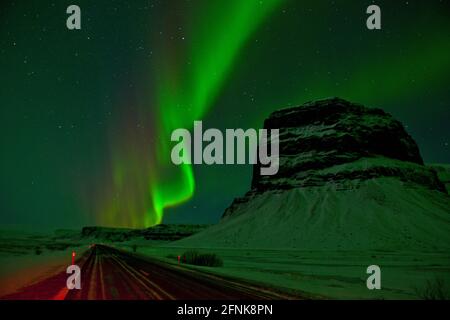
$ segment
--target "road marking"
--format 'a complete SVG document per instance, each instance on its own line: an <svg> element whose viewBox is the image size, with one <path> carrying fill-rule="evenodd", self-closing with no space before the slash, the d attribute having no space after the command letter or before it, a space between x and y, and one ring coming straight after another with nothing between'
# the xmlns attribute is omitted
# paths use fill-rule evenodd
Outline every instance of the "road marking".
<svg viewBox="0 0 450 320"><path fill-rule="evenodd" d="M94 252L94 253L91 266L90 265L91 271L91 277L92 278L88 279L87 285L87 289L85 285L85 289L87 292L87 299L90 300L95 300L99 299L97 295L97 285L99 282L98 272L99 256L98 252ZM103 296L102 299L106 299ZM102 280L101 278L100 281Z"/></svg>
<svg viewBox="0 0 450 320"><path fill-rule="evenodd" d="M99 268L100 280L101 278L100 285L101 289L102 299L106 299L106 292L104 282L103 269L103 265L100 261L98 268ZM100 256L99 259L100 260Z"/></svg>
<svg viewBox="0 0 450 320"><path fill-rule="evenodd" d="M116 256L114 259L119 265L123 268L134 278L150 291L154 295L156 295L157 299L161 300L163 299L160 295L159 293L154 290L155 289L159 290L159 292L163 294L167 297L172 300L175 300L175 297L174 297L159 286L155 283L151 281L147 278L139 279L138 276L142 278L142 275L135 271L137 270L130 266L125 261L121 260Z"/></svg>
<svg viewBox="0 0 450 320"><path fill-rule="evenodd" d="M141 269L139 269L140 272L146 276L149 276L149 273L146 272Z"/></svg>

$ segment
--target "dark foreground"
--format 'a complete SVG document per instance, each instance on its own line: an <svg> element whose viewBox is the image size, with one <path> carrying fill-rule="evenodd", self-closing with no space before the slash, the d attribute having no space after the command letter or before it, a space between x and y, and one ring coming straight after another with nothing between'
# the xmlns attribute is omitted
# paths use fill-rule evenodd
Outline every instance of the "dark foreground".
<svg viewBox="0 0 450 320"><path fill-rule="evenodd" d="M42 281L28 286L13 294L1 298L6 299L26 300L30 299L49 300L123 300L159 300L214 299L220 300L237 299L297 299L301 297L281 294L262 287L232 279L228 279L194 270L182 266L168 264L160 261L138 256L112 247L101 245L96 245L76 262L81 268L81 290L67 290L66 281L69 275L64 271Z"/></svg>

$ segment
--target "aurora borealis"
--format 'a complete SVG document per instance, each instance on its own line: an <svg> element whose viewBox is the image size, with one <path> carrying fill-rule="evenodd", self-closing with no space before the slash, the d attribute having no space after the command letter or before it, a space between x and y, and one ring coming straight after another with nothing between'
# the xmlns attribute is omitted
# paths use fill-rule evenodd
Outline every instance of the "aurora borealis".
<svg viewBox="0 0 450 320"><path fill-rule="evenodd" d="M250 166L174 166L170 161L170 133L178 127L190 128L194 120L202 120L205 126L219 128L258 128L269 113L280 108L330 96L338 96L370 106L383 108L402 121L419 145L425 162L450 162L449 140L450 96L448 85L450 78L450 3L446 1L324 1L264 0L118 1L73 1L82 9L82 31L68 31L65 27L65 10L71 1L44 1L33 3L22 1L4 1L0 6L0 51L2 171L2 225L32 225L44 228L84 226L90 224L130 227L142 227L164 222L215 223L233 198L248 189L251 170ZM382 31L370 31L365 28L365 7L374 2L382 8Z"/></svg>
<svg viewBox="0 0 450 320"><path fill-rule="evenodd" d="M174 48L166 48L163 43L157 67L162 65L162 76L157 79L157 100L160 138L157 149L161 151L161 156L155 161L157 165L152 168L152 172L164 172L161 176L152 179L150 192L152 196L153 207L156 220L149 223L161 223L162 213L167 206L175 205L189 198L194 193L194 179L191 165L182 165L181 172L172 177L163 174L166 170L173 171L173 166L169 159L169 138L172 131L178 128L189 128L194 120L202 118L212 104L222 85L226 79L239 52L254 30L281 0L273 0L261 1L257 0L245 1L236 0L224 2L212 2L204 3L200 17L196 18L191 32L188 36L192 41L185 41L187 36L182 36L182 45ZM166 16L167 21L171 24L178 24L170 16ZM173 56L168 57L167 52L173 52ZM210 25L210 19L214 19L214 24ZM211 54L212 47L216 53Z"/></svg>

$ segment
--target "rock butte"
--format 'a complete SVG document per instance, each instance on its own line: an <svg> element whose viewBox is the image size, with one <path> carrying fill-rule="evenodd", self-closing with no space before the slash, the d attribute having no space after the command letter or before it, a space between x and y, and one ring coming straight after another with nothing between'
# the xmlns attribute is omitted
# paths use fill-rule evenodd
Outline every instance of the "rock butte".
<svg viewBox="0 0 450 320"><path fill-rule="evenodd" d="M448 250L450 246L450 198L444 184L438 177L448 177L445 167L432 167L424 165L417 145L400 122L382 110L369 108L337 98L308 102L302 106L280 110L271 114L264 122L264 129L279 128L280 164L278 173L272 176L258 175L259 165L255 164L250 190L243 196L235 199L225 211L220 223L202 232L180 241L180 245L207 245L213 247L293 248L304 250Z"/></svg>

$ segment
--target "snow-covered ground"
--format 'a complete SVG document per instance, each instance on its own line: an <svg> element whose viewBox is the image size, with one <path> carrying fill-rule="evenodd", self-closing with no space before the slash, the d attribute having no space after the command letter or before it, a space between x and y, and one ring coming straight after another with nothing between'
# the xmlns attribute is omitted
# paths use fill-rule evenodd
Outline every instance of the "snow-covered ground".
<svg viewBox="0 0 450 320"><path fill-rule="evenodd" d="M212 227L192 236L176 242L180 246L222 247L241 248L260 248L314 250L393 250L428 251L450 249L450 197L444 193L416 186L410 186L392 178L381 178L365 181L356 189L340 190L331 185L320 187L301 188L289 190L282 193L265 193L240 206L239 210L231 217Z"/></svg>
<svg viewBox="0 0 450 320"><path fill-rule="evenodd" d="M71 263L72 253L74 250L79 258L88 248L87 243L74 242L72 245L67 233L62 234L50 235L3 230L0 230L0 296L9 294L21 288L60 272L64 272Z"/></svg>
<svg viewBox="0 0 450 320"><path fill-rule="evenodd" d="M310 298L347 299L420 299L428 281L443 280L446 286L447 293L450 294L450 258L448 252L427 252L387 251L325 251L315 250L311 251L278 249L270 250L259 249L201 248L196 247L192 248L206 253L214 253L223 259L224 267L202 267L188 266L200 270L259 283L265 286L290 292L296 292ZM167 262L178 263L174 257L190 249L185 247L139 247L139 253L159 258ZM368 290L366 284L367 276L367 266L377 264L381 269L381 290Z"/></svg>

